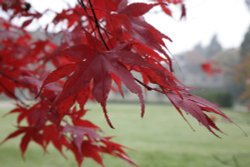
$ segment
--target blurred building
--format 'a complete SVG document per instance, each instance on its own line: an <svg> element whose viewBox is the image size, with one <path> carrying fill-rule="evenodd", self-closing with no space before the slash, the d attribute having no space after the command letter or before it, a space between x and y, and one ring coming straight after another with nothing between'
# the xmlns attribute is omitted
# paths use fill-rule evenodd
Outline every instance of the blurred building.
<svg viewBox="0 0 250 167"><path fill-rule="evenodd" d="M217 66L219 61L218 59L217 61L217 55L224 52L218 40L216 34L212 39L210 43L207 47L203 47L201 44L197 44L192 50L185 52L175 56L175 73L178 79L188 86L202 88L221 88L224 86L225 82L224 77L224 73L222 72L215 73L214 75L207 75L202 68L202 64L211 61L215 62Z"/></svg>

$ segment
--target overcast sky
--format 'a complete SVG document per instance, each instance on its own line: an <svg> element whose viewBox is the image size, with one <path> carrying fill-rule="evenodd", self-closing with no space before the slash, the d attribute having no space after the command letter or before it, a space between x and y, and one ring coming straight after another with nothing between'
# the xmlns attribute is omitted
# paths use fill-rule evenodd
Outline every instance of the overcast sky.
<svg viewBox="0 0 250 167"><path fill-rule="evenodd" d="M198 43L200 42L204 45L207 45L214 34L217 34L219 40L224 48L238 47L242 41L245 33L250 25L250 12L247 8L243 0L186 0L187 13L187 17L185 21L180 21L177 19L170 19L165 17L161 14L153 15L147 17L148 21L149 21L160 30L171 37L173 41L169 48L174 53L178 53L183 51L188 50Z"/></svg>
<svg viewBox="0 0 250 167"><path fill-rule="evenodd" d="M169 44L169 48L172 53L179 53L191 49L195 45L200 42L204 45L207 45L214 34L217 34L219 40L224 48L238 47L242 41L245 33L250 25L250 13L247 8L243 0L185 0L187 9L187 19L180 21L177 17L174 19L170 18L163 14L152 14L146 15L146 19L161 31L169 36L173 41L173 43ZM50 7L58 11L63 7L65 8L66 6L64 2L67 0L45 0L41 1L35 0L29 0L33 5L36 8L42 11L49 7ZM68 0L68 1L74 4L76 0Z"/></svg>

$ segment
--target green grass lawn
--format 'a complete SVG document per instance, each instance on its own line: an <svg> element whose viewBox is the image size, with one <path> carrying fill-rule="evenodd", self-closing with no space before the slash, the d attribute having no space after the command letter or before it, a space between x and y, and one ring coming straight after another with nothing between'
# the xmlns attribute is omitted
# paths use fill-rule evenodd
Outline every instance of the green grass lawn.
<svg viewBox="0 0 250 167"><path fill-rule="evenodd" d="M109 104L110 117L116 129L114 130L108 127L98 106L93 104L88 107L92 109L87 116L105 130L105 134L109 136L117 135L116 141L133 149L134 150L128 150L128 154L136 161L139 166L144 167L250 167L250 138L245 136L241 130L235 126L226 122L218 117L217 122L219 126L227 135L221 135L221 139L215 137L204 128L198 125L198 123L188 116L188 118L196 131L194 132L183 120L173 108L161 105L147 105L147 111L144 119L140 119L140 110L139 105L131 105ZM48 154L44 154L42 150L34 144L31 144L27 153L26 160L22 160L18 147L20 137L10 141L0 146L0 167L77 167L72 155L69 154L68 161L62 157L51 147ZM234 112L225 109L224 112L232 118L244 131L250 135L250 113L242 113ZM13 115L4 118L0 117L0 141L10 132L14 129L15 116ZM127 167L130 166L121 160L108 156L104 156L104 162L107 167ZM83 167L96 167L97 165L91 160L86 160ZM2 116L7 111L1 111Z"/></svg>

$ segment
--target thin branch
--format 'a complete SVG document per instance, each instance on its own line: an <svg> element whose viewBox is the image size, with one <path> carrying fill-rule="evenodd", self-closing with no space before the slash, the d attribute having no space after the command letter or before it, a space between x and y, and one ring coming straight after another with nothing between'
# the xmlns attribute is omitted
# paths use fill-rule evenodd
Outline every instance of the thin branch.
<svg viewBox="0 0 250 167"><path fill-rule="evenodd" d="M19 81L11 77L4 73L5 72L0 71L0 74L4 77L14 82L15 83L19 83Z"/></svg>
<svg viewBox="0 0 250 167"><path fill-rule="evenodd" d="M94 19L95 24L99 35L103 44L108 51L109 49L109 48L106 42L105 41L103 36L101 32L101 27L98 20L94 9L92 4L91 0L88 0L90 6Z"/></svg>
<svg viewBox="0 0 250 167"><path fill-rule="evenodd" d="M153 88L145 84L141 81L136 78L134 78L136 82L137 82L144 87L149 91L153 91L151 90L164 94L164 92L156 88Z"/></svg>
<svg viewBox="0 0 250 167"><path fill-rule="evenodd" d="M88 12L88 10L94 11L92 10L98 10L103 11L100 9L93 8L93 5L91 9L88 9L86 5L84 4L82 0L77 0L80 5L84 10L87 15L86 15L88 18L89 19L94 22L95 22L96 25L96 20L98 19L92 17L87 14ZM111 35L111 33L107 31L104 27L101 26L100 22L97 21L98 22L98 26L96 26L97 28L98 29L103 31L108 39L110 40L109 35ZM105 44L106 49L108 49L108 47L106 47L107 45L108 46L104 39L104 38L101 33L100 31L99 34L101 38L103 43L105 43L104 46ZM90 21L91 26L93 29L95 31L93 27L94 27L91 23ZM110 45L112 45L111 42ZM93 15L94 17L94 14Z"/></svg>

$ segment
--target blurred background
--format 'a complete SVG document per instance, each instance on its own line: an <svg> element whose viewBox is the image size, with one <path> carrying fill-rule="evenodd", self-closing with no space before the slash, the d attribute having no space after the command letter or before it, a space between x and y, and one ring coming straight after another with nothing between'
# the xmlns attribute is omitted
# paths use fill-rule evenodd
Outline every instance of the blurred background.
<svg viewBox="0 0 250 167"><path fill-rule="evenodd" d="M116 140L132 149L128 154L142 167L196 167L200 166L209 167L250 167L250 139L244 133L250 134L250 0L186 0L187 17L181 20L179 10L175 10L174 18L169 18L155 9L145 16L145 19L172 39L172 44L166 41L174 61L175 74L180 81L191 88L193 93L203 97L219 105L223 111L233 119L237 126L228 123L217 116L209 115L227 135L222 134L220 139L209 133L206 129L199 126L191 117L187 116L195 131L190 128L162 95L148 92L146 96L147 105L145 117L142 121L139 117L139 107L137 98L127 92L125 100L115 93L110 94L109 103L110 116L117 130L109 129L99 111L99 107L93 103L89 103L89 109L94 112L89 112L88 118L102 127L107 135L118 136ZM7 167L45 167L77 166L70 154L67 161L51 148L46 156L35 144L30 147L27 156L27 160L23 161L18 150L19 139L15 139L0 146L0 166ZM50 6L51 1L47 0L41 1L28 0L38 10L44 11L49 7L58 12L67 6L63 0L52 1L57 5ZM9 132L14 129L15 116L0 117L0 140L4 139ZM0 97L0 104L1 116L13 107L6 97ZM110 167L130 166L123 162L109 157L105 157L105 164ZM41 30L37 30L35 26L29 26L30 33L36 38L41 39L45 37ZM53 15L47 14L39 24L50 21ZM93 161L87 160L85 166L97 166Z"/></svg>

